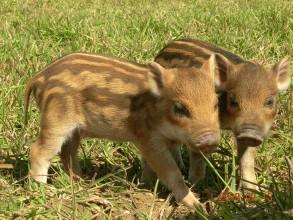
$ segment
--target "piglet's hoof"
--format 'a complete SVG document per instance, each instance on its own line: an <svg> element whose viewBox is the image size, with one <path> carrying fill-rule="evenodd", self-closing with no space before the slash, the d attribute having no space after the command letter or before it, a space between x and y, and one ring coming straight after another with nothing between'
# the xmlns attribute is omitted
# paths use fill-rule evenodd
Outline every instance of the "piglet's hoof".
<svg viewBox="0 0 293 220"><path fill-rule="evenodd" d="M32 178L32 180L38 183L43 184L47 184L47 175L45 174L43 175L37 174L32 171L31 170L30 175Z"/></svg>
<svg viewBox="0 0 293 220"><path fill-rule="evenodd" d="M189 208L193 210L199 211L205 214L208 214L203 204L195 197L193 193L189 190L188 194L184 197L183 198L180 202Z"/></svg>

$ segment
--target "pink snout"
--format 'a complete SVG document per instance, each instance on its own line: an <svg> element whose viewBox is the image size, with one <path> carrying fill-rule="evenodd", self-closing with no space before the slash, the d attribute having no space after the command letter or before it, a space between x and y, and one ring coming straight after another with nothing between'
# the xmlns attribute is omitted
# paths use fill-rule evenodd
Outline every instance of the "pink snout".
<svg viewBox="0 0 293 220"><path fill-rule="evenodd" d="M259 127L253 124L243 124L236 132L236 136L238 144L245 146L259 146L263 141L265 137L263 133Z"/></svg>
<svg viewBox="0 0 293 220"><path fill-rule="evenodd" d="M220 133L218 132L210 131L202 134L198 137L195 143L195 147L194 150L197 151L199 150L203 152L210 152L215 151L218 145L219 145L220 139Z"/></svg>

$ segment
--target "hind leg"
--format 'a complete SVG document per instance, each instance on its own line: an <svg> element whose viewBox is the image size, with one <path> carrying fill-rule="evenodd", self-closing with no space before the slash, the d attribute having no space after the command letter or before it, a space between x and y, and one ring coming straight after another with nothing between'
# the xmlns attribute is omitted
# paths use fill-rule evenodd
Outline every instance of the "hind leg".
<svg viewBox="0 0 293 220"><path fill-rule="evenodd" d="M65 88L61 87L56 87L44 91L44 99L41 104L41 114L40 133L38 138L36 142L32 145L30 157L31 157L31 174L34 179L45 184L47 181L48 169L50 165L50 161L56 154L60 152L63 144L72 137L73 134L77 127L78 122L78 114L74 111L74 107L75 100L71 96L67 96Z"/></svg>
<svg viewBox="0 0 293 220"><path fill-rule="evenodd" d="M63 143L61 150L61 158L64 168L73 178L77 178L81 177L82 172L79 164L77 156L78 152L78 148L80 143L80 135L78 130L74 130L71 137L67 141Z"/></svg>
<svg viewBox="0 0 293 220"><path fill-rule="evenodd" d="M44 183L47 183L47 179L48 171L50 165L50 161L60 150L65 138L63 137L45 137L42 135L40 135L37 141L32 145L30 154L31 166L31 170L30 172L32 176L36 181Z"/></svg>
<svg viewBox="0 0 293 220"><path fill-rule="evenodd" d="M140 181L145 184L149 187L153 187L155 184L157 177L155 173L150 167L147 163L144 158L141 158L141 162L142 172L141 176Z"/></svg>
<svg viewBox="0 0 293 220"><path fill-rule="evenodd" d="M34 179L39 182L46 183L47 181L48 169L50 165L50 161L56 154L60 152L63 144L72 136L72 132L75 130L75 126L73 124L58 120L58 123L52 120L50 121L46 121L46 124L44 123L44 119L42 124L46 126L41 126L40 134L36 142L32 145L30 154L31 164L31 174Z"/></svg>

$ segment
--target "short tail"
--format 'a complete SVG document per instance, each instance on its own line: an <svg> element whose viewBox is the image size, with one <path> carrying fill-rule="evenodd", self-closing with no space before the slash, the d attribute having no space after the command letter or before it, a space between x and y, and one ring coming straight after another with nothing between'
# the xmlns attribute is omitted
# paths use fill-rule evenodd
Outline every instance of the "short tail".
<svg viewBox="0 0 293 220"><path fill-rule="evenodd" d="M28 111L30 99L30 96L33 89L32 81L33 80L29 81L26 87L24 98L24 125L26 126L28 122Z"/></svg>

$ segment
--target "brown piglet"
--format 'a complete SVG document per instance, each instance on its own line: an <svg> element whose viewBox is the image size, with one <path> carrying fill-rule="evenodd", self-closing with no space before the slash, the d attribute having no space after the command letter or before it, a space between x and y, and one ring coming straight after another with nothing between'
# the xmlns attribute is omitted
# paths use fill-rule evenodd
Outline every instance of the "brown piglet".
<svg viewBox="0 0 293 220"><path fill-rule="evenodd" d="M123 141L131 141L137 146L147 164L174 195L176 200L190 207L194 207L201 204L186 185L179 169L169 150L173 142L186 144L192 152L211 150L215 149L218 144L220 135L218 117L217 99L215 88L225 87L225 79L220 79L214 54L199 68L182 68L166 69L154 62L147 64L139 64L99 55L80 53L73 53L60 58L42 70L28 82L25 94L25 117L26 121L30 95L34 95L41 114L39 135L36 141L31 145L31 174L34 179L46 184L50 161L59 151L65 169L73 175L80 176L81 172L77 158L77 151L82 137L92 137Z"/></svg>
<svg viewBox="0 0 293 220"><path fill-rule="evenodd" d="M166 68L193 67L200 68L209 58L211 54L215 54L217 63L216 67L219 67L220 78L226 82L224 88L219 88L220 124L221 128L232 130L237 141L241 180L239 186L243 188L257 189L255 170L255 159L257 147L261 144L268 134L277 111L277 97L278 93L287 89L290 84L290 61L288 56L277 63L272 65L263 65L251 61L247 61L236 55L224 49L210 43L194 39L179 39L171 42L160 51L154 60ZM204 177L205 173L204 158L199 154L190 151L190 161L189 178L191 182L195 183ZM177 151L175 158L181 163L180 156Z"/></svg>

